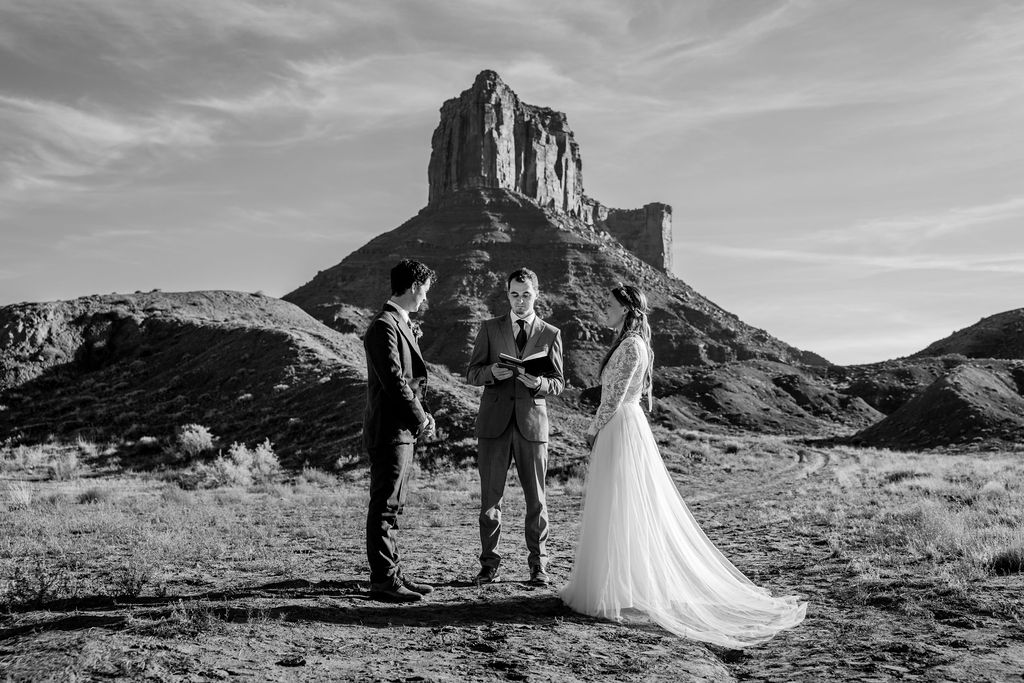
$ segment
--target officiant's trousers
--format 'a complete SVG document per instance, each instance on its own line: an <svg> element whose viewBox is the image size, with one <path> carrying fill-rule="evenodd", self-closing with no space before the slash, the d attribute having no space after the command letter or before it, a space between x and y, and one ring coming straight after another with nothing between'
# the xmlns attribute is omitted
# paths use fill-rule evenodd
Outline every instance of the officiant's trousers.
<svg viewBox="0 0 1024 683"><path fill-rule="evenodd" d="M502 560L499 551L502 518L501 509L507 475L512 461L514 460L526 504L525 537L529 553L528 563L531 568L546 568L547 561L546 542L548 534L548 517L545 494L545 484L547 465L547 443L527 440L520 432L513 417L505 431L497 438L478 438L478 466L481 484L481 510L479 521L482 550L480 558L481 565L497 568Z"/></svg>

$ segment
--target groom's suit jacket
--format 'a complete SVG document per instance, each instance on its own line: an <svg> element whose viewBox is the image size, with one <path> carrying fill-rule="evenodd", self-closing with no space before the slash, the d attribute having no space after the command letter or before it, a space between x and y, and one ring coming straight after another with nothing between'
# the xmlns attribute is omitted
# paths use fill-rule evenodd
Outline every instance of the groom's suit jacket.
<svg viewBox="0 0 1024 683"><path fill-rule="evenodd" d="M547 442L549 426L545 398L557 395L564 389L562 350L560 330L537 317L522 354L518 355L512 331L511 313L483 322L476 339L466 377L470 384L484 387L476 423L476 437L495 438L501 435L514 418L523 437L531 441ZM499 354L504 353L513 356L526 357L545 350L554 367L554 372L540 378L541 385L532 391L513 377L502 381L496 381L489 366L499 361Z"/></svg>
<svg viewBox="0 0 1024 683"><path fill-rule="evenodd" d="M367 400L364 416L363 437L365 448L371 449L390 444L413 443L426 416L423 398L427 382L427 369L413 332L392 304L388 303L370 323L363 339L367 365Z"/></svg>

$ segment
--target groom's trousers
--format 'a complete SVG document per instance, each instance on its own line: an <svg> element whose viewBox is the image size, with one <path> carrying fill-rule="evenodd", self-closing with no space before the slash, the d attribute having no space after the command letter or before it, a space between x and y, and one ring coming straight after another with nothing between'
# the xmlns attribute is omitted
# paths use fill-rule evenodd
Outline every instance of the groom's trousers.
<svg viewBox="0 0 1024 683"><path fill-rule="evenodd" d="M525 537L529 553L528 563L531 568L546 568L547 561L546 542L548 535L548 518L545 493L545 483L547 467L547 443L527 440L516 426L516 420L512 419L502 434L495 438L478 438L478 464L481 486L481 510L479 521L482 550L480 561L482 566L497 568L502 560L498 550L501 531L501 508L507 476L511 463L514 460L526 504Z"/></svg>
<svg viewBox="0 0 1024 683"><path fill-rule="evenodd" d="M385 444L369 450L370 470L370 499L366 524L367 534L366 541L371 583L382 584L397 581L401 576L400 559L395 531L399 528L398 519L403 509L408 491L408 482L415 444L409 443Z"/></svg>

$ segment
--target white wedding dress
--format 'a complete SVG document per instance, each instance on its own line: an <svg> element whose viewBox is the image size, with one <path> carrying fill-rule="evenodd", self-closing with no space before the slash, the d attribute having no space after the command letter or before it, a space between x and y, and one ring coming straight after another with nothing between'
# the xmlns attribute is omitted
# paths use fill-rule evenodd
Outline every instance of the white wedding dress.
<svg viewBox="0 0 1024 683"><path fill-rule="evenodd" d="M561 598L571 609L584 614L618 620L623 609L645 611L655 622L675 634L731 648L740 648L767 641L779 631L798 625L804 618L807 605L793 597L774 598L764 589L756 586L728 561L700 529L677 490L663 462L640 402L649 355L648 345L638 336L628 336L613 354L602 373L602 402L588 432L597 434L589 465L580 534L569 582L561 591Z"/></svg>

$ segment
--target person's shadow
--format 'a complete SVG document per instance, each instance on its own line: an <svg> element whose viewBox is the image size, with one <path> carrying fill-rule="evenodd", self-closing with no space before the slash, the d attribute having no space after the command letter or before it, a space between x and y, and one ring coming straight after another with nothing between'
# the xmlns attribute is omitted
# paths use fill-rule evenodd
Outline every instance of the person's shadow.
<svg viewBox="0 0 1024 683"><path fill-rule="evenodd" d="M428 598L420 602L396 604L378 601L370 597L369 585L366 581L344 580L312 582L303 578L260 585L190 594L130 597L92 596L10 606L9 613L49 612L57 614L53 619L0 629L0 641L31 633L99 628L119 630L142 619L153 623L176 618L189 611L202 613L204 618L236 623L267 619L295 622L314 622L384 628L396 625L432 627L457 623L461 625L504 623L545 623L568 618L591 621L589 617L573 613L556 596L528 593L478 599L475 595L454 602ZM475 587L470 581L452 581L434 586L459 589ZM253 598L272 603L268 607L244 604Z"/></svg>

